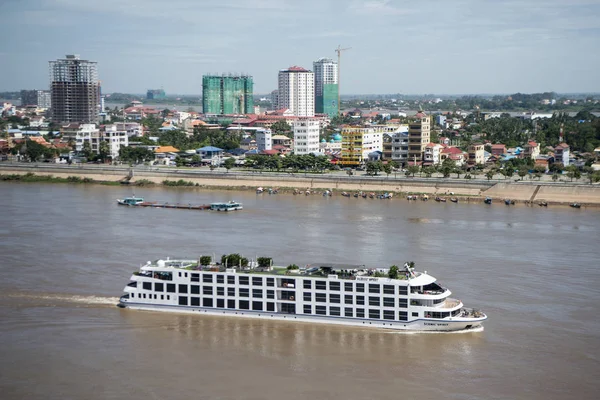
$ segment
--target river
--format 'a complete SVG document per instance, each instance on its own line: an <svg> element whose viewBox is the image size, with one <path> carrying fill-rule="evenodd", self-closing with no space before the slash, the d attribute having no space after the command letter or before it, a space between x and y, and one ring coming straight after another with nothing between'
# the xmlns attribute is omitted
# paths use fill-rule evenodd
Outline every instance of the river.
<svg viewBox="0 0 600 400"><path fill-rule="evenodd" d="M596 399L600 388L600 322L594 318L595 302L599 297L600 210L590 209L420 202L311 196L261 195L245 192L157 188L136 188L136 194L149 200L188 203L204 203L234 199L244 203L244 211L224 214L206 211L130 208L118 207L114 199L132 194L128 188L90 185L0 183L0 273L0 391L2 399L306 399ZM463 333L401 333L360 328L122 310L114 306L132 272L146 261L171 256L197 256L238 252L249 257L272 256L278 265L324 261L383 266L414 260L418 270L427 270L468 306L484 309L489 317L483 330Z"/></svg>

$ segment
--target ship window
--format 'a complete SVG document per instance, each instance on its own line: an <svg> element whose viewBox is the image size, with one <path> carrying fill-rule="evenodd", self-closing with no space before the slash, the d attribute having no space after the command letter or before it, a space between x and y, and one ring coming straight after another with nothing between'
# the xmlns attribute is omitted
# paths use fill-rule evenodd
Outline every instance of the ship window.
<svg viewBox="0 0 600 400"><path fill-rule="evenodd" d="M312 280L308 279L304 279L303 282L303 287L306 289L312 289Z"/></svg>
<svg viewBox="0 0 600 400"><path fill-rule="evenodd" d="M203 282L208 283L212 283L213 281L212 277L214 277L210 274L203 274Z"/></svg>
<svg viewBox="0 0 600 400"><path fill-rule="evenodd" d="M395 299L393 298L388 297L384 297L383 300L383 305L386 307L395 307Z"/></svg>
<svg viewBox="0 0 600 400"><path fill-rule="evenodd" d="M252 297L257 298L262 298L263 296L263 290L261 289L253 289L252 292Z"/></svg>
<svg viewBox="0 0 600 400"><path fill-rule="evenodd" d="M228 287L227 290L227 295L233 297L235 297L235 287Z"/></svg>
<svg viewBox="0 0 600 400"><path fill-rule="evenodd" d="M400 311L398 315L398 319L401 321L407 321L408 317L408 313L403 311Z"/></svg>
<svg viewBox="0 0 600 400"><path fill-rule="evenodd" d="M146 290L152 290L152 286L151 282L143 282L143 289Z"/></svg>
<svg viewBox="0 0 600 400"><path fill-rule="evenodd" d="M188 289L187 285L183 284L179 284L179 293L183 293L185 294L187 293L187 289Z"/></svg>
<svg viewBox="0 0 600 400"><path fill-rule="evenodd" d="M399 291L399 295L404 296L408 295L407 288L406 286L400 286L398 287Z"/></svg>
<svg viewBox="0 0 600 400"><path fill-rule="evenodd" d="M274 286L274 278L266 278L266 285L269 286Z"/></svg>
<svg viewBox="0 0 600 400"><path fill-rule="evenodd" d="M263 282L262 281L262 277L253 277L252 280L252 285L257 286L262 286Z"/></svg>
<svg viewBox="0 0 600 400"><path fill-rule="evenodd" d="M224 287L220 286L222 287L217 287L217 295L219 296L223 296L225 295L225 291Z"/></svg>
<svg viewBox="0 0 600 400"><path fill-rule="evenodd" d="M213 307L213 299L211 298L203 297L202 302L204 307Z"/></svg>
<svg viewBox="0 0 600 400"><path fill-rule="evenodd" d="M275 298L275 294L274 290L267 290L267 298L269 299L273 299Z"/></svg>
<svg viewBox="0 0 600 400"><path fill-rule="evenodd" d="M275 303L270 302L268 303L267 304L267 311L275 311Z"/></svg>
<svg viewBox="0 0 600 400"><path fill-rule="evenodd" d="M187 306L188 304L188 297L186 296L179 296L179 299L178 304L183 306Z"/></svg>
<svg viewBox="0 0 600 400"><path fill-rule="evenodd" d="M156 294L153 295L155 300L156 298L157 300L157 295Z"/></svg>
<svg viewBox="0 0 600 400"><path fill-rule="evenodd" d="M263 310L263 305L262 301L253 301L252 304L252 310L261 311Z"/></svg>
<svg viewBox="0 0 600 400"><path fill-rule="evenodd" d="M249 310L249 301L245 300L239 300L239 309L245 310Z"/></svg>
<svg viewBox="0 0 600 400"><path fill-rule="evenodd" d="M227 302L227 308L235 309L236 307L235 303L235 299L228 299Z"/></svg>
<svg viewBox="0 0 600 400"><path fill-rule="evenodd" d="M380 293L381 287L379 284L369 284L369 293Z"/></svg>
<svg viewBox="0 0 600 400"><path fill-rule="evenodd" d="M234 285L235 283L235 277L236 276L231 275L227 276L227 283L230 284Z"/></svg>
<svg viewBox="0 0 600 400"><path fill-rule="evenodd" d="M330 307L330 315L333 316L340 316L341 314L340 307Z"/></svg>
<svg viewBox="0 0 600 400"><path fill-rule="evenodd" d="M223 299L217 299L216 304L217 302L217 307L220 308L225 308L225 300Z"/></svg>
<svg viewBox="0 0 600 400"><path fill-rule="evenodd" d="M281 305L281 310L284 314L285 313L295 314L296 310L295 309L295 304L291 304L285 303Z"/></svg>
<svg viewBox="0 0 600 400"><path fill-rule="evenodd" d="M412 316L414 317L418 317L419 315L419 313L417 312L412 312Z"/></svg>
<svg viewBox="0 0 600 400"><path fill-rule="evenodd" d="M239 296L242 297L249 297L249 289L245 288L240 288L239 291Z"/></svg>
<svg viewBox="0 0 600 400"><path fill-rule="evenodd" d="M191 306L200 306L200 298L198 297L192 297L190 298L191 302Z"/></svg>
<svg viewBox="0 0 600 400"><path fill-rule="evenodd" d="M364 313L364 309L356 309L356 317L360 318L364 318L365 314Z"/></svg>
<svg viewBox="0 0 600 400"><path fill-rule="evenodd" d="M180 271L178 274L179 278L180 277L182 276Z"/></svg>
<svg viewBox="0 0 600 400"><path fill-rule="evenodd" d="M395 286L393 285L385 285L384 284L383 289L384 294L395 294Z"/></svg>
<svg viewBox="0 0 600 400"><path fill-rule="evenodd" d="M304 314L312 314L312 306L308 304L305 304L303 308L304 312Z"/></svg>
<svg viewBox="0 0 600 400"><path fill-rule="evenodd" d="M380 319L380 310L374 309L369 309L369 318L372 319Z"/></svg>
<svg viewBox="0 0 600 400"><path fill-rule="evenodd" d="M345 315L345 317L353 317L353 309L351 308L346 308L344 309Z"/></svg>
<svg viewBox="0 0 600 400"><path fill-rule="evenodd" d="M216 278L217 283L224 283L224 275L217 275Z"/></svg>
<svg viewBox="0 0 600 400"><path fill-rule="evenodd" d="M186 277L188 277L188 273L186 273L188 272L184 273L184 277L188 278Z"/></svg>
<svg viewBox="0 0 600 400"><path fill-rule="evenodd" d="M363 305L365 304L365 300L364 296L356 296L356 304L359 305Z"/></svg>
<svg viewBox="0 0 600 400"><path fill-rule="evenodd" d="M162 283L155 283L154 285L155 291L159 292L163 292L164 290L164 284Z"/></svg>
<svg viewBox="0 0 600 400"><path fill-rule="evenodd" d="M356 292L364 292L364 283L356 283Z"/></svg>
<svg viewBox="0 0 600 400"><path fill-rule="evenodd" d="M201 274L196 273L192 273L191 276L191 282L199 282L200 280L199 275Z"/></svg>
<svg viewBox="0 0 600 400"><path fill-rule="evenodd" d="M320 315L326 315L326 306L316 306L315 309L315 314Z"/></svg>
<svg viewBox="0 0 600 400"><path fill-rule="evenodd" d="M338 294L330 294L330 303L340 303L340 295Z"/></svg>
<svg viewBox="0 0 600 400"><path fill-rule="evenodd" d="M329 289L333 291L339 291L341 290L340 286L340 282L329 282Z"/></svg>
<svg viewBox="0 0 600 400"><path fill-rule="evenodd" d="M315 283L317 291L318 290L326 290L327 286L326 287L327 282L325 281L316 281Z"/></svg>
<svg viewBox="0 0 600 400"><path fill-rule="evenodd" d="M445 299L434 299L433 302L433 304L438 304L444 302Z"/></svg>
<svg viewBox="0 0 600 400"><path fill-rule="evenodd" d="M303 300L309 302L312 300L311 297L311 293L309 292L304 292L303 296Z"/></svg>
<svg viewBox="0 0 600 400"><path fill-rule="evenodd" d="M383 319L390 320L394 320L394 311L392 310L384 310L383 313Z"/></svg>
<svg viewBox="0 0 600 400"><path fill-rule="evenodd" d="M380 306L380 298L375 296L369 296L369 305L372 306Z"/></svg>
<svg viewBox="0 0 600 400"><path fill-rule="evenodd" d="M344 285L344 290L348 292L352 292L353 290L353 283L351 282L346 282Z"/></svg>
<svg viewBox="0 0 600 400"><path fill-rule="evenodd" d="M167 292L174 293L175 293L176 289L176 288L175 284L167 284Z"/></svg>
<svg viewBox="0 0 600 400"><path fill-rule="evenodd" d="M212 295L213 293L213 288L210 286L203 286L203 294L206 295Z"/></svg>
<svg viewBox="0 0 600 400"><path fill-rule="evenodd" d="M164 295L163 294L159 295L161 296L161 300L164 300Z"/></svg>
<svg viewBox="0 0 600 400"><path fill-rule="evenodd" d="M167 300L170 300L170 295L167 295Z"/></svg>
<svg viewBox="0 0 600 400"><path fill-rule="evenodd" d="M351 295L345 295L345 304L353 304L353 296Z"/></svg>
<svg viewBox="0 0 600 400"><path fill-rule="evenodd" d="M324 293L315 293L315 301L318 302L326 302L326 294Z"/></svg>
<svg viewBox="0 0 600 400"><path fill-rule="evenodd" d="M398 307L401 308L407 308L407 299L398 299Z"/></svg>
<svg viewBox="0 0 600 400"><path fill-rule="evenodd" d="M245 276L245 277L240 276L239 279L239 284L242 285L249 285L249 277Z"/></svg>

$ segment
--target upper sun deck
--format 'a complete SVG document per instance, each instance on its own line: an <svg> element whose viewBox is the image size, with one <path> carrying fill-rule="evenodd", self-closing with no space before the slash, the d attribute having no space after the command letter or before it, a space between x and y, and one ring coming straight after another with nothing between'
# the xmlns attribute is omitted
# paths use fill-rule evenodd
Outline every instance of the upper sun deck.
<svg viewBox="0 0 600 400"><path fill-rule="evenodd" d="M291 269L281 266L273 266L261 268L250 262L251 266L238 268L228 268L223 264L201 265L198 260L184 259L150 261L141 267L140 271L164 271L170 269L181 269L195 271L247 274L257 274L282 277L316 278L354 280L387 283L395 281L404 282L413 286L424 286L432 283L437 280L425 272L418 272L406 264L398 269L397 277L389 278L388 269L367 268L363 265L320 263L310 264L303 268Z"/></svg>

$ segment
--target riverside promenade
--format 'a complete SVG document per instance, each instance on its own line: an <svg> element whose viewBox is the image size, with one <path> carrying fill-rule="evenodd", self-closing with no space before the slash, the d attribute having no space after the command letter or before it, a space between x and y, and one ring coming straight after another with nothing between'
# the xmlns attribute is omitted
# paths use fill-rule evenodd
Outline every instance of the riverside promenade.
<svg viewBox="0 0 600 400"><path fill-rule="evenodd" d="M219 170L154 167L139 166L135 167L84 164L86 165L62 165L42 163L0 163L0 175L22 175L30 173L40 176L51 176L59 178L75 177L91 179L95 181L110 182L129 181L131 185L141 180L161 185L165 180L172 181L182 180L204 188L224 189L253 190L259 187L275 187L281 190L293 189L322 191L326 190L341 191L393 192L400 195L409 194L449 195L462 196L474 200L479 200L484 197L499 199L509 198L518 202L533 203L544 201L550 204L567 204L576 202L592 206L600 206L600 185L581 182L554 182L546 180L492 179L459 179L455 177L443 178L435 177L431 178L407 177L402 174L395 174L375 176L349 176L342 172L324 174L247 171L231 171Z"/></svg>

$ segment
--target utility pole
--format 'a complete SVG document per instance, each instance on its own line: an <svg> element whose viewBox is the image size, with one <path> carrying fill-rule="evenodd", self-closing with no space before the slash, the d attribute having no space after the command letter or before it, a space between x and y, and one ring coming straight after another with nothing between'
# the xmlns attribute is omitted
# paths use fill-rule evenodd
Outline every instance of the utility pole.
<svg viewBox="0 0 600 400"><path fill-rule="evenodd" d="M341 48L341 45L337 45L339 46L334 50L337 54L338 58L338 66L337 64L338 70L338 115L340 115L340 87L341 89L340 83L341 67L340 69L341 63L341 53L344 51L351 49L351 47L347 48Z"/></svg>

